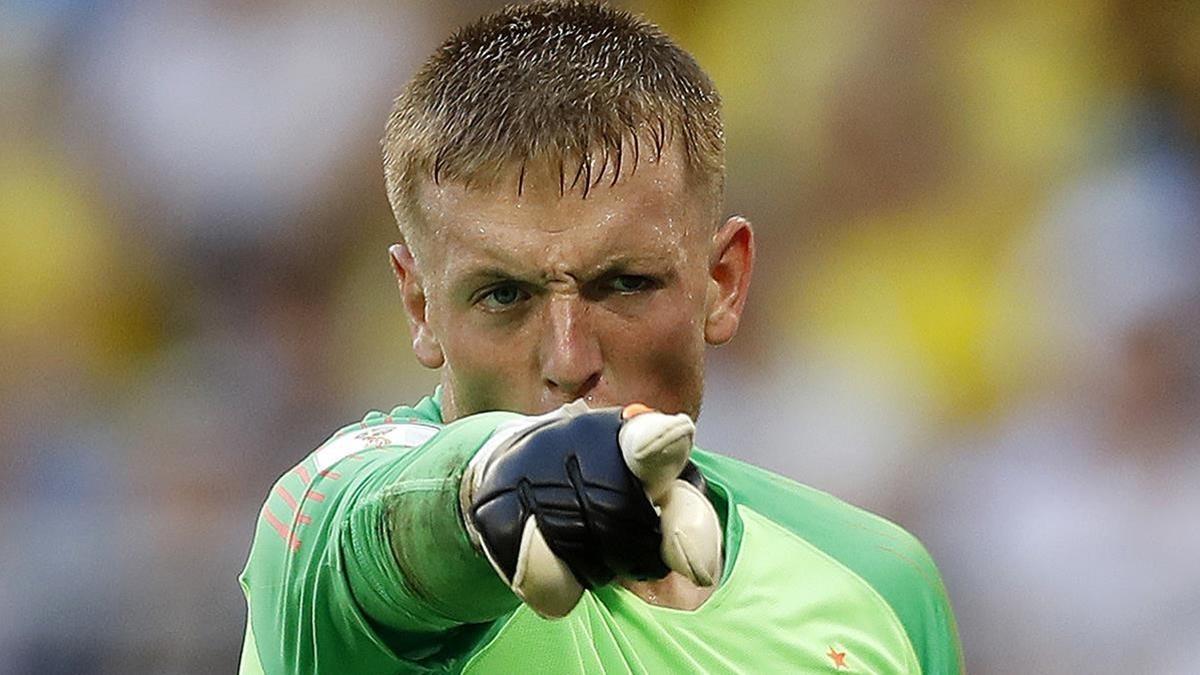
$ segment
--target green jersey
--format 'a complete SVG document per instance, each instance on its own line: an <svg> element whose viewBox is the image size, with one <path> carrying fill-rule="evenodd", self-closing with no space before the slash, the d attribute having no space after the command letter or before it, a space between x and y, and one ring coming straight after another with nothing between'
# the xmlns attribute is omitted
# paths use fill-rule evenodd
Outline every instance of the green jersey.
<svg viewBox="0 0 1200 675"><path fill-rule="evenodd" d="M522 604L469 542L459 516L459 486L464 466L497 427L516 413L483 413L443 425L437 394L416 405L368 415L362 422L344 428L276 483L260 514L250 557L241 578L249 609L240 673L554 672L559 673L765 672L960 673L962 660L952 612L936 567L916 539L892 524L820 492L740 462L696 449L692 458L705 476L725 533L725 566L719 587L697 610L687 611L650 605L617 583L587 591L575 609L562 620L544 620Z"/></svg>

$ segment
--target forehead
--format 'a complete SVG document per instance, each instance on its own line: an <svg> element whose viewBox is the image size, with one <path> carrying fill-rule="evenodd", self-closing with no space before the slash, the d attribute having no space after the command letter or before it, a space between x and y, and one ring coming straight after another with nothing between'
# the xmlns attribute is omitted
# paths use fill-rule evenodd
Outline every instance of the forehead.
<svg viewBox="0 0 1200 675"><path fill-rule="evenodd" d="M558 166L511 170L493 185L482 188L447 182L437 185L426 181L417 192L421 218L417 238L427 260L451 273L487 262L512 265L570 268L602 265L615 259L669 262L685 258L698 233L707 232L709 225L703 201L688 184L682 159L677 153L665 153L661 159L639 162L634 171L625 166L615 183L611 171L600 176L584 197L581 185L570 186L571 176L564 176L561 194Z"/></svg>

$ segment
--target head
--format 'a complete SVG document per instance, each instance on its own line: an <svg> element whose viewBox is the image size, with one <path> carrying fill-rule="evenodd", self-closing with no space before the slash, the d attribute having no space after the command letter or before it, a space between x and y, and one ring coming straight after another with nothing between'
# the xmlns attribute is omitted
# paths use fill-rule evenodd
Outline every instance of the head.
<svg viewBox="0 0 1200 675"><path fill-rule="evenodd" d="M725 343L737 332L753 265L753 234L743 218L722 219L724 171L720 100L710 80L693 60L658 29L623 12L582 2L541 2L506 9L466 27L439 48L394 104L384 140L385 177L402 238L390 251L419 362L441 372L446 420L496 408L536 414L581 397L595 407L640 401L667 411L698 415L702 396L705 346Z"/></svg>

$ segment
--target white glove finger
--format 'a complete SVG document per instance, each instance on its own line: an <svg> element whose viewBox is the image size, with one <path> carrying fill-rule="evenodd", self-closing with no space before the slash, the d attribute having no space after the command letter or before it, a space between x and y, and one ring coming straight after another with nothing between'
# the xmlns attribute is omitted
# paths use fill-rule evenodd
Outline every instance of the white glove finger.
<svg viewBox="0 0 1200 675"><path fill-rule="evenodd" d="M695 584L703 587L712 586L719 580L722 562L722 532L717 514L711 503L694 485L677 478L664 494L661 503L661 527L663 536L661 552L664 562L672 569L687 577Z"/></svg>
<svg viewBox="0 0 1200 675"><path fill-rule="evenodd" d="M522 536L513 580L511 586L515 593L532 609L545 618L560 618L568 614L580 600L584 589L565 563L552 552L532 516L526 520Z"/></svg>
<svg viewBox="0 0 1200 675"><path fill-rule="evenodd" d="M627 418L620 429L618 439L624 458L631 471L641 482L651 501L658 505L663 493L669 489L682 470L689 457L695 430L695 426L690 417L682 413L671 415L628 406L626 412ZM630 417L629 410L635 410Z"/></svg>

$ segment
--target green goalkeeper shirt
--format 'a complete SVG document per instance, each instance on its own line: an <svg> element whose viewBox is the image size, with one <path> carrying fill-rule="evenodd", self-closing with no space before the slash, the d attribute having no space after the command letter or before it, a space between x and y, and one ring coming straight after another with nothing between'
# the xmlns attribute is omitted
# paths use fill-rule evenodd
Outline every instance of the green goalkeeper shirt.
<svg viewBox="0 0 1200 675"><path fill-rule="evenodd" d="M566 618L546 621L521 604L469 541L459 517L459 482L466 462L512 413L482 413L444 425L437 393L413 407L399 407L386 414L376 412L339 432L276 482L260 513L251 552L240 581L248 601L248 619L241 661L241 674L454 672L655 673L677 672L960 673L962 655L950 606L936 567L919 542L897 526L818 491L738 461L696 449L692 457L704 475L725 531L725 565L720 585L698 610L686 611L650 605L616 583L587 592Z"/></svg>

